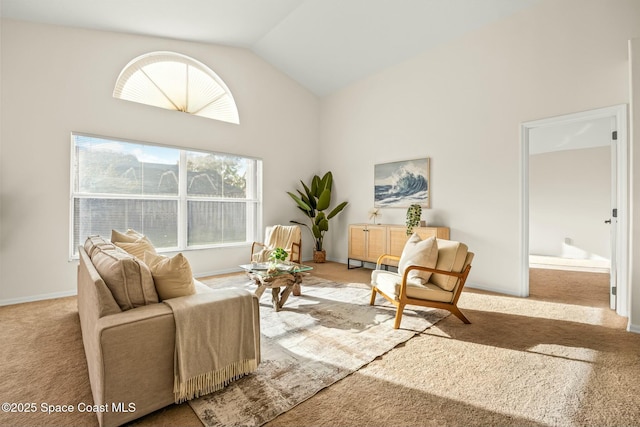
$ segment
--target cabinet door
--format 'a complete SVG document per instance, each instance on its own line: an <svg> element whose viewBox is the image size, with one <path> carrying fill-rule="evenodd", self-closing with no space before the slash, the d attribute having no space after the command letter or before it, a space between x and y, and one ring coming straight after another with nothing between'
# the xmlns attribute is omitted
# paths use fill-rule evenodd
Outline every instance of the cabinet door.
<svg viewBox="0 0 640 427"><path fill-rule="evenodd" d="M403 250L407 240L409 236L406 235L406 227L400 226L396 227L389 227L388 231L389 249L389 253L396 256L401 256Z"/></svg>
<svg viewBox="0 0 640 427"><path fill-rule="evenodd" d="M366 237L367 233L365 225L349 225L349 245L348 254L349 258L361 260L365 260L366 256Z"/></svg>
<svg viewBox="0 0 640 427"><path fill-rule="evenodd" d="M367 259L372 262L376 262L379 256L386 253L386 227L382 226L369 225L367 228Z"/></svg>
<svg viewBox="0 0 640 427"><path fill-rule="evenodd" d="M394 227L389 227L388 235L389 249L389 253L397 256L401 256L403 250L407 240L410 237L406 235L406 227L400 226L396 226ZM449 227L414 227L413 232L418 234L422 240L424 240L430 237L434 237L441 239L449 239Z"/></svg>
<svg viewBox="0 0 640 427"><path fill-rule="evenodd" d="M435 236L436 238L449 240L449 227L414 227L414 232L418 234L423 240Z"/></svg>

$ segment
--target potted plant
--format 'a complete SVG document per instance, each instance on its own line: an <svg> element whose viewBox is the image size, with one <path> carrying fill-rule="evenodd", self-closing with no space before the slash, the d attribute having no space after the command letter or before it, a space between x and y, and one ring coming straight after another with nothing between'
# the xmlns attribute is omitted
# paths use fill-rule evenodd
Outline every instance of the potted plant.
<svg viewBox="0 0 640 427"><path fill-rule="evenodd" d="M324 235L329 229L329 220L342 211L348 202L342 202L325 214L325 210L327 210L331 204L331 191L333 179L331 171L329 171L321 178L317 175L314 176L309 187L302 180L303 191L296 189L298 195L287 191L287 193L296 203L298 208L310 219L311 226L292 220L290 222L307 227L312 234L315 242L314 247L314 262L321 263L326 261L326 253L323 247L323 241Z"/></svg>
<svg viewBox="0 0 640 427"><path fill-rule="evenodd" d="M406 217L406 224L407 228L406 231L406 235L409 236L413 233L413 228L419 225L422 212L422 207L418 204L411 204L407 210Z"/></svg>
<svg viewBox="0 0 640 427"><path fill-rule="evenodd" d="M282 248L276 247L269 255L269 260L271 261L268 270L271 273L276 271L278 263L284 263L288 255L288 252Z"/></svg>

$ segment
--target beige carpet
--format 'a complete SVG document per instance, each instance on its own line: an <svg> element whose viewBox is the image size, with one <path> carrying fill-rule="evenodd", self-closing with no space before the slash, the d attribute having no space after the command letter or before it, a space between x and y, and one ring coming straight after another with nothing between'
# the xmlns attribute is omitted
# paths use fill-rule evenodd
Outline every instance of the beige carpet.
<svg viewBox="0 0 640 427"><path fill-rule="evenodd" d="M607 275L549 270L531 270L531 298L523 299L465 289L459 305L473 323L467 326L451 316L266 424L270 426L444 426L488 425L632 426L640 423L640 335L625 332L626 319L620 318L608 309ZM63 404L91 403L91 398L74 297L0 308L0 399L4 402L29 402ZM0 426L97 426L95 415L86 413L56 414L15 414L0 412ZM143 426L203 426L188 404L169 406L134 423ZM315 265L314 276L347 283L367 283L370 273L367 269L347 270L343 264Z"/></svg>
<svg viewBox="0 0 640 427"><path fill-rule="evenodd" d="M357 285L346 285L309 276L305 281L303 294L289 299L281 311L277 312L270 307L270 294L262 297L260 315L262 361L256 372L232 383L224 389L188 402L205 426L217 427L232 426L260 426L311 397L319 391L350 374L449 315L447 311L423 308L405 310L402 329L393 329L395 308L382 297L374 307L369 305L370 291ZM250 291L255 290L255 285L247 285L247 278L235 276L229 280L209 280L204 282L214 287L245 287Z"/></svg>

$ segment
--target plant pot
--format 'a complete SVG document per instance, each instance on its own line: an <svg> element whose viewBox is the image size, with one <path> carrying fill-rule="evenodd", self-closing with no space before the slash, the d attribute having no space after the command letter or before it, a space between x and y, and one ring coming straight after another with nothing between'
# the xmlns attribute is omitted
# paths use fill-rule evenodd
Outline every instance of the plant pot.
<svg viewBox="0 0 640 427"><path fill-rule="evenodd" d="M326 251L324 250L320 251L316 250L314 250L314 253L313 258L315 263L325 263L326 259Z"/></svg>

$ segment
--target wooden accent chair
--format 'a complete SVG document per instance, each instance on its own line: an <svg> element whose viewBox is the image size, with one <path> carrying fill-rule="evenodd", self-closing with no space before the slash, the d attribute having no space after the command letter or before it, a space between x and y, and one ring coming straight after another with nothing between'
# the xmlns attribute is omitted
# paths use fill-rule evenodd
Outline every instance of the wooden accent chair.
<svg viewBox="0 0 640 427"><path fill-rule="evenodd" d="M288 260L297 263L301 263L301 232L300 227L296 225L291 226L275 225L266 227L264 243L257 242L253 242L251 250L251 262L265 262L269 260L270 253L276 248L280 247L288 252Z"/></svg>
<svg viewBox="0 0 640 427"><path fill-rule="evenodd" d="M376 268L372 273L371 285L372 289L370 304L374 306L376 294L379 294L397 307L394 328L399 329L405 305L416 305L444 309L449 311L465 323L471 323L457 307L458 300L469 273L474 255L464 243L442 239L430 238L423 241L415 233L407 242L401 257L385 254L378 258ZM384 259L398 260L398 273L381 269Z"/></svg>

